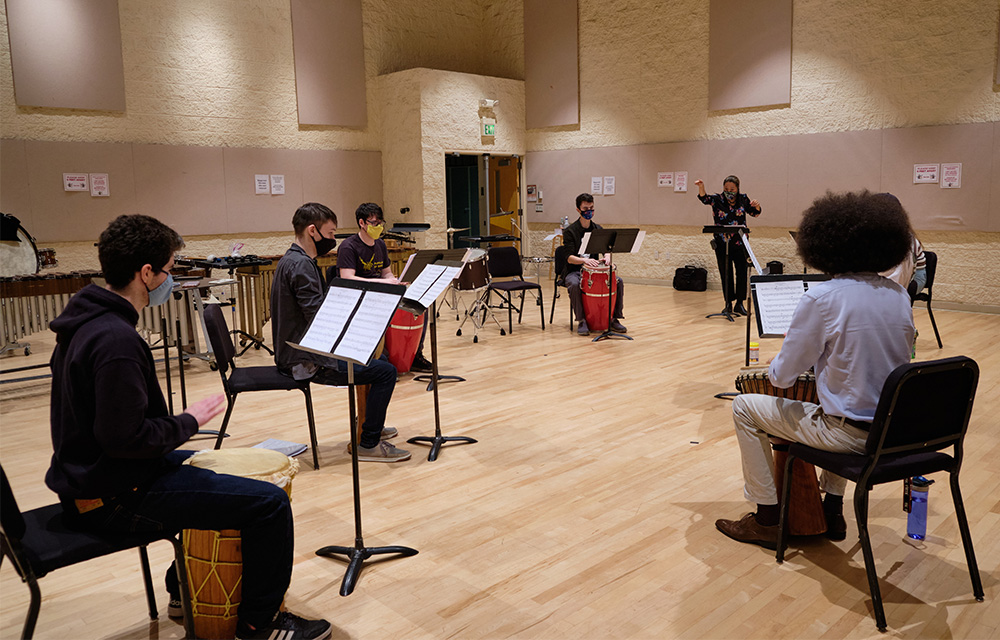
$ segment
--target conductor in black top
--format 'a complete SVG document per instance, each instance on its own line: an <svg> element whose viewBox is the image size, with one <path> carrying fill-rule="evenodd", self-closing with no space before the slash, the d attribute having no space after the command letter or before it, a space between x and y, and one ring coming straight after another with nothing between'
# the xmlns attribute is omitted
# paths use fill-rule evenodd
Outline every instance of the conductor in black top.
<svg viewBox="0 0 1000 640"><path fill-rule="evenodd" d="M747 274L748 254L740 235L736 234L715 234L712 244L716 254L720 275L724 287L728 281L726 293L726 310L732 308L736 314L747 315L743 302L747 297ZM740 182L738 176L730 175L724 179L723 193L707 195L702 179L694 181L699 190L698 198L704 204L713 206L713 224L718 225L746 225L746 216L758 217L761 212L761 204L740 191ZM728 263L726 257L726 244L729 240ZM735 307L730 307L735 300Z"/></svg>
<svg viewBox="0 0 1000 640"><path fill-rule="evenodd" d="M578 321L578 335L589 336L589 328L586 322L581 289L582 267L596 268L608 265L610 258L606 255L600 256L593 254L579 255L584 233L603 228L592 220L595 214L594 197L588 193L582 193L576 197L576 206L579 218L563 230L563 244L568 250L565 281L573 311ZM615 332L626 333L628 329L619 321L623 317L623 279L617 277L617 297L610 329Z"/></svg>

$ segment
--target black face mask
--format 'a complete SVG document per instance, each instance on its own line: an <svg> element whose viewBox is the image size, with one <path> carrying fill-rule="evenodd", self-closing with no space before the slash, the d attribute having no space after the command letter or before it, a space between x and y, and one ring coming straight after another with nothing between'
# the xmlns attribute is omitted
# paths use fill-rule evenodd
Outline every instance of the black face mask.
<svg viewBox="0 0 1000 640"><path fill-rule="evenodd" d="M313 238L317 254L317 257L325 255L334 249L336 245L336 238L327 238L321 234L318 240Z"/></svg>

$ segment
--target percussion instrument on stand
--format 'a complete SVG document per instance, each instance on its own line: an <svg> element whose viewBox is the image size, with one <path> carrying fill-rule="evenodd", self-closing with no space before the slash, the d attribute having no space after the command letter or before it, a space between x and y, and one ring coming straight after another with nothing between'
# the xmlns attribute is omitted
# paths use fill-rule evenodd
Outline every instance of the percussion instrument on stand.
<svg viewBox="0 0 1000 640"><path fill-rule="evenodd" d="M424 314L416 315L402 309L397 309L385 334L385 346L388 359L396 368L399 373L404 373L409 371L418 350L423 329Z"/></svg>
<svg viewBox="0 0 1000 640"><path fill-rule="evenodd" d="M0 331L3 342L0 346L0 354L14 350L23 349L26 356L30 353L30 343L20 341L33 333L47 330L50 322L62 312L72 295L90 283L94 277L99 277L99 271L79 271L70 273L27 274L10 277L0 277Z"/></svg>
<svg viewBox="0 0 1000 640"><path fill-rule="evenodd" d="M472 291L476 297L472 305L466 308L464 317L456 332L457 337L462 335L462 328L467 320L472 319L474 330L474 343L478 343L478 331L486 324L487 314L496 323L502 335L506 335L506 332L495 317L488 303L488 296L489 274L487 262L487 252L483 249L471 249L470 257L452 286L457 291Z"/></svg>
<svg viewBox="0 0 1000 640"><path fill-rule="evenodd" d="M240 530L211 531L187 529L182 532L195 632L199 638L224 639L234 638L237 624L237 608L241 601L242 556ZM199 451L183 463L221 473L269 482L284 489L291 497L291 483L299 468L299 462L279 452L260 448L232 448L227 449Z"/></svg>
<svg viewBox="0 0 1000 640"><path fill-rule="evenodd" d="M604 331L608 329L609 308L613 312L617 299L617 279L616 268L604 266L593 268L583 265L581 272L581 289L582 299L587 325L592 331Z"/></svg>
<svg viewBox="0 0 1000 640"><path fill-rule="evenodd" d="M9 214L0 214L0 277L10 277L36 274L40 271L41 265L34 239L21 224L18 218Z"/></svg>
<svg viewBox="0 0 1000 640"><path fill-rule="evenodd" d="M789 501L789 532L793 535L817 535L825 533L827 529L815 468L812 464L796 459L794 463L793 478ZM774 387L768 377L768 366L742 367L735 383L740 393L754 393L819 404L814 375L810 372L800 375L793 385L786 389ZM771 436L770 440L773 451L775 486L782 487L785 465L787 458L789 441Z"/></svg>

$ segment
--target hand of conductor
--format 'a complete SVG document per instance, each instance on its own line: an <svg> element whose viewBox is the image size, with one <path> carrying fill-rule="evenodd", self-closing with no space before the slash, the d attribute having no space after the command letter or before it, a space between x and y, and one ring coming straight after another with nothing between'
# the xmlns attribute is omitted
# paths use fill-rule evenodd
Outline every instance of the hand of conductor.
<svg viewBox="0 0 1000 640"><path fill-rule="evenodd" d="M213 418L222 412L225 398L225 394L215 394L192 404L187 407L184 412L193 416L197 421L199 427L205 425Z"/></svg>
<svg viewBox="0 0 1000 640"><path fill-rule="evenodd" d="M759 211L761 209L759 201L755 199L751 199L749 205L753 208Z"/></svg>
<svg viewBox="0 0 1000 640"><path fill-rule="evenodd" d="M698 196L705 196L706 192L704 186L704 182L700 179L696 179L698 180L695 180L694 184L698 186L699 192Z"/></svg>

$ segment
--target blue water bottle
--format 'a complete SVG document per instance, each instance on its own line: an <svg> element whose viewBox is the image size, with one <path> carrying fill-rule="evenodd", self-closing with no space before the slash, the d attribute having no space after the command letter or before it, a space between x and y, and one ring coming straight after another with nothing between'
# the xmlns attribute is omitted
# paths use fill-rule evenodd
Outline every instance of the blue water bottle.
<svg viewBox="0 0 1000 640"><path fill-rule="evenodd" d="M928 493L929 487L934 481L921 476L917 476L911 479L910 488L910 507L907 524L907 537L916 540L924 540L926 535L928 500Z"/></svg>

